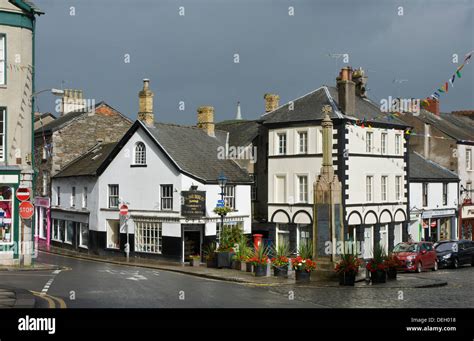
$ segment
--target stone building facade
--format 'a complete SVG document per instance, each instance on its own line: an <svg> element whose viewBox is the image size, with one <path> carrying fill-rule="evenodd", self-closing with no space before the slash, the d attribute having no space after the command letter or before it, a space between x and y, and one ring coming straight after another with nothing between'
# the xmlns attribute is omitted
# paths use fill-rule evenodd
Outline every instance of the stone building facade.
<svg viewBox="0 0 474 341"><path fill-rule="evenodd" d="M57 173L66 165L93 147L99 142L107 143L119 141L132 124L132 121L104 102L100 102L92 110L68 113L40 128L35 131L35 165L38 170L38 180L35 191L37 196L50 196L49 179Z"/></svg>

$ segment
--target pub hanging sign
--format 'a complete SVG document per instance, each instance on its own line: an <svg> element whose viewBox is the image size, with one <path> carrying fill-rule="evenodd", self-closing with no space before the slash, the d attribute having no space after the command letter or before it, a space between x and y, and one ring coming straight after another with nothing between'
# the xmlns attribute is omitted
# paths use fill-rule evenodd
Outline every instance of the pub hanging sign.
<svg viewBox="0 0 474 341"><path fill-rule="evenodd" d="M181 213L183 217L194 219L205 217L206 213L206 191L199 191L192 190L188 191L181 191L182 198Z"/></svg>

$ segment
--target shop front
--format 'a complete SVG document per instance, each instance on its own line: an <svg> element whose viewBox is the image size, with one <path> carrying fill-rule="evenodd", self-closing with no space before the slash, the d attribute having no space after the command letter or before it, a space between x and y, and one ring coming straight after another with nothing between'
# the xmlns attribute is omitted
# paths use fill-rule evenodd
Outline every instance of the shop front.
<svg viewBox="0 0 474 341"><path fill-rule="evenodd" d="M51 245L56 246L87 252L89 244L89 212L75 212L51 209Z"/></svg>
<svg viewBox="0 0 474 341"><path fill-rule="evenodd" d="M459 239L474 240L473 227L474 229L474 205L471 199L466 199L463 203L461 207L460 214Z"/></svg>
<svg viewBox="0 0 474 341"><path fill-rule="evenodd" d="M422 213L422 231L421 236L422 240L434 242L442 240L448 240L457 239L456 224L457 221L456 216L456 211L453 209L448 209L446 210L427 210Z"/></svg>
<svg viewBox="0 0 474 341"><path fill-rule="evenodd" d="M19 263L20 238L18 208L18 200L14 197L19 184L19 172L5 172L0 173L0 264L5 265L13 265Z"/></svg>
<svg viewBox="0 0 474 341"><path fill-rule="evenodd" d="M50 233L51 229L50 204L50 198L46 197L35 197L35 242L37 246L44 249L49 250L50 246L51 237Z"/></svg>

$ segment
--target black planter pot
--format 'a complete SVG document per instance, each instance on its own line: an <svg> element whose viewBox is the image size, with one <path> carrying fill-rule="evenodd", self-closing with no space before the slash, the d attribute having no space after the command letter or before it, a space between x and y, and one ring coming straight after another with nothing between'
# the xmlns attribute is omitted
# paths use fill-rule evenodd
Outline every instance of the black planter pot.
<svg viewBox="0 0 474 341"><path fill-rule="evenodd" d="M339 273L339 284L345 286L354 286L355 284L356 272L350 271L352 272L343 272Z"/></svg>
<svg viewBox="0 0 474 341"><path fill-rule="evenodd" d="M246 264L246 272L253 272L253 264L248 262Z"/></svg>
<svg viewBox="0 0 474 341"><path fill-rule="evenodd" d="M206 260L206 264L208 268L216 268L217 266L217 258L215 257L212 259L208 259Z"/></svg>
<svg viewBox="0 0 474 341"><path fill-rule="evenodd" d="M238 270L242 269L241 268L241 261L233 260L232 263L232 268Z"/></svg>
<svg viewBox="0 0 474 341"><path fill-rule="evenodd" d="M274 269L274 276L279 277L287 278L288 274L288 266L278 267L275 266Z"/></svg>
<svg viewBox="0 0 474 341"><path fill-rule="evenodd" d="M230 268L231 266L232 258L234 254L233 252L217 252L217 267L220 268Z"/></svg>
<svg viewBox="0 0 474 341"><path fill-rule="evenodd" d="M266 276L267 268L267 266L265 265L256 265L255 268L255 276L257 277L261 277Z"/></svg>
<svg viewBox="0 0 474 341"><path fill-rule="evenodd" d="M382 270L378 270L374 272L371 272L371 278L372 284L386 283L386 271Z"/></svg>
<svg viewBox="0 0 474 341"><path fill-rule="evenodd" d="M396 280L397 278L397 269L395 268L389 268L387 272L387 279L390 280Z"/></svg>
<svg viewBox="0 0 474 341"><path fill-rule="evenodd" d="M310 278L311 272L307 272L303 270L295 270L295 278L297 282L309 282L310 280Z"/></svg>

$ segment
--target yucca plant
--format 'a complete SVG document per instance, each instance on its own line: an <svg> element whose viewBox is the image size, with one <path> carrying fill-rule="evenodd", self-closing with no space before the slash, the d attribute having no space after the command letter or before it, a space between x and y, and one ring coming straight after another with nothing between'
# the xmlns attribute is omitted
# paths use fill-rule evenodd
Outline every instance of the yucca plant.
<svg viewBox="0 0 474 341"><path fill-rule="evenodd" d="M282 267L288 265L290 252L289 244L285 242L279 242L277 246L272 248L272 253L274 257L272 259L272 265L276 267Z"/></svg>
<svg viewBox="0 0 474 341"><path fill-rule="evenodd" d="M248 240L247 236L243 235L242 235L240 239L237 242L238 247L235 254L234 259L238 261L246 261L251 255L251 249L248 245Z"/></svg>
<svg viewBox="0 0 474 341"><path fill-rule="evenodd" d="M312 259L313 257L313 247L312 242L308 241L303 241L300 246L298 250L298 254L301 258L306 259Z"/></svg>
<svg viewBox="0 0 474 341"><path fill-rule="evenodd" d="M216 248L216 243L214 242L212 242L204 246L203 251L206 258L206 260L211 260L215 259L216 255L215 256Z"/></svg>

